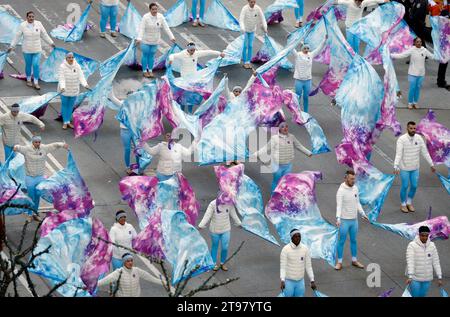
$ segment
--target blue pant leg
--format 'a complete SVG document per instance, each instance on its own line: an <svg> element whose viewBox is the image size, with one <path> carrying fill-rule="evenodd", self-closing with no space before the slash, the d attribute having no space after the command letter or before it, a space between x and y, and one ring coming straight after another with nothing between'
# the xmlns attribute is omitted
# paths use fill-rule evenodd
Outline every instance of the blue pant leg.
<svg viewBox="0 0 450 317"><path fill-rule="evenodd" d="M400 190L400 199L402 204L406 204L407 196L407 192L409 185L409 180L410 178L409 173L410 175L409 171L406 171L400 170L401 187Z"/></svg>
<svg viewBox="0 0 450 317"><path fill-rule="evenodd" d="M131 143L131 133L129 129L125 129L121 128L120 130L120 134L122 143L124 150L124 161L127 168L131 167L130 166Z"/></svg>
<svg viewBox="0 0 450 317"><path fill-rule="evenodd" d="M192 16L194 21L196 21L197 17L197 12L198 0L192 0L192 6L191 10Z"/></svg>
<svg viewBox="0 0 450 317"><path fill-rule="evenodd" d="M411 104L415 103L416 90L417 82L417 76L409 75L408 76L409 87L408 96L408 103Z"/></svg>
<svg viewBox="0 0 450 317"><path fill-rule="evenodd" d="M414 197L418 186L419 174L419 169L412 171L409 172L409 179L410 185L409 192L407 197L411 199L411 201Z"/></svg>
<svg viewBox="0 0 450 317"><path fill-rule="evenodd" d="M295 17L297 22L299 22L301 21L304 14L304 0L296 0L297 4L299 8L295 8L294 13L295 11Z"/></svg>
<svg viewBox="0 0 450 317"><path fill-rule="evenodd" d="M358 224L358 220L356 219L352 220L351 219L350 228L349 226L350 245L351 253L352 257L357 257L357 242Z"/></svg>
<svg viewBox="0 0 450 317"><path fill-rule="evenodd" d="M341 219L341 223L339 229L339 237L337 246L338 260L341 262L343 258L343 255L345 243L349 229L349 222L345 219Z"/></svg>
<svg viewBox="0 0 450 317"><path fill-rule="evenodd" d="M25 64L25 73L28 81L31 80L32 70L32 62L33 60L32 55L34 54L27 53L23 53L24 60Z"/></svg>
<svg viewBox="0 0 450 317"><path fill-rule="evenodd" d="M152 70L154 66L155 55L158 48L158 45L150 45L150 49L148 63L149 70L152 71Z"/></svg>
<svg viewBox="0 0 450 317"><path fill-rule="evenodd" d="M421 88L423 83L424 77L425 76L418 76L416 81L416 85L414 99L414 103L418 103L420 96Z"/></svg>
<svg viewBox="0 0 450 317"><path fill-rule="evenodd" d="M295 92L298 96L299 105L301 105L301 99L303 92L303 84L301 80L296 79L295 82ZM301 106L300 109L298 110L301 110Z"/></svg>
<svg viewBox="0 0 450 317"><path fill-rule="evenodd" d="M141 43L141 58L142 70L145 74L145 72L152 69L154 67L150 67L149 62L150 49L150 45Z"/></svg>
<svg viewBox="0 0 450 317"><path fill-rule="evenodd" d="M295 281L295 286L294 297L304 297L305 290L305 286L304 279L302 279L298 281Z"/></svg>
<svg viewBox="0 0 450 317"><path fill-rule="evenodd" d="M413 280L410 285L410 292L412 297L425 297L427 294L431 283L430 281L424 282L417 281Z"/></svg>
<svg viewBox="0 0 450 317"><path fill-rule="evenodd" d="M200 0L200 21L203 21L204 17L206 2L206 0Z"/></svg>
<svg viewBox="0 0 450 317"><path fill-rule="evenodd" d="M117 20L118 10L118 5L114 5L116 6L110 6L109 13L109 17L110 21L111 31L114 32L116 31Z"/></svg>
<svg viewBox="0 0 450 317"><path fill-rule="evenodd" d="M102 33L106 31L106 26L108 19L110 11L108 6L107 6L100 4L101 17L100 18L100 30Z"/></svg>
<svg viewBox="0 0 450 317"><path fill-rule="evenodd" d="M32 55L32 65L34 81L36 83L38 82L40 75L40 61L41 53L35 53L33 54Z"/></svg>
<svg viewBox="0 0 450 317"><path fill-rule="evenodd" d="M308 114L309 106L309 95L311 88L311 80L307 80L303 81L303 100L304 112L307 112Z"/></svg>
<svg viewBox="0 0 450 317"><path fill-rule="evenodd" d="M15 152L13 151L13 147L12 147L5 145L4 144L4 149L5 161L6 163L6 161L12 153L12 157L16 156L15 155Z"/></svg>
<svg viewBox="0 0 450 317"><path fill-rule="evenodd" d="M25 180L26 182L27 189L27 193L31 200L33 201L34 207L37 211L39 207L40 197L40 196L36 188L39 183L44 180L44 176L29 176L27 175Z"/></svg>
<svg viewBox="0 0 450 317"><path fill-rule="evenodd" d="M76 100L76 96L65 96L61 95L61 113L64 125L70 123L72 115L74 105Z"/></svg>
<svg viewBox="0 0 450 317"><path fill-rule="evenodd" d="M295 292L295 285L296 287L295 281L287 279L285 281L285 288L283 291L285 297L293 297Z"/></svg>
<svg viewBox="0 0 450 317"><path fill-rule="evenodd" d="M226 261L228 252L230 237L230 231L226 231L228 232L222 233L221 238L221 264L222 264Z"/></svg>
<svg viewBox="0 0 450 317"><path fill-rule="evenodd" d="M217 262L218 244L219 246L220 236L221 238L220 234L211 233L210 231L211 242L212 240L211 251L211 255L214 262L215 263Z"/></svg>

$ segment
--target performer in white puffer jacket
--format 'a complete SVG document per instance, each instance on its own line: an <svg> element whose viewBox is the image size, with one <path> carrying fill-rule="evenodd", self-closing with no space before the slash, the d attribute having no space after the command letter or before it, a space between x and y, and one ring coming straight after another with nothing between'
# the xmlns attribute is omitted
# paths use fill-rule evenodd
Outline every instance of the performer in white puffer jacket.
<svg viewBox="0 0 450 317"><path fill-rule="evenodd" d="M30 11L26 13L26 21L22 22L18 28L17 32L8 50L8 53L12 51L23 36L22 51L25 63L25 70L27 81L27 85L31 87L33 86L31 80L32 74L34 78L34 87L38 90L40 89L39 82L39 71L42 48L41 37L54 48L55 46L53 41L47 33L41 22L35 20L34 12Z"/></svg>
<svg viewBox="0 0 450 317"><path fill-rule="evenodd" d="M162 276L156 277L145 271L137 267L133 267L133 256L129 253L125 253L122 258L123 262L123 266L98 281L98 287L108 285L113 282L117 291L113 291L117 297L140 297L141 293L140 278L144 279L151 282L161 285L163 285Z"/></svg>
<svg viewBox="0 0 450 317"><path fill-rule="evenodd" d="M66 58L61 65L59 69L58 84L58 91L61 92L61 113L63 121L63 129L66 130L68 126L71 128L75 127L70 123L72 115L74 105L77 97L80 92L80 84L87 89L89 89L89 87L82 70L80 66L74 58L74 54L70 52L66 54Z"/></svg>
<svg viewBox="0 0 450 317"><path fill-rule="evenodd" d="M126 212L122 210L118 210L115 217L117 222L112 226L109 233L110 241L114 243L132 249L132 241L137 235L135 228L130 224L126 222ZM113 270L119 269L122 265L122 256L129 251L125 249L117 246L113 246L112 265Z"/></svg>
<svg viewBox="0 0 450 317"><path fill-rule="evenodd" d="M430 230L428 226L421 226L419 229L419 235L411 242L408 245L406 253L406 258L407 264L406 273L408 277L407 282L410 287L410 292L413 297L424 297L426 296L433 278L433 271L435 272L438 278L438 285L442 287L442 272L437 249L434 243L429 240Z"/></svg>

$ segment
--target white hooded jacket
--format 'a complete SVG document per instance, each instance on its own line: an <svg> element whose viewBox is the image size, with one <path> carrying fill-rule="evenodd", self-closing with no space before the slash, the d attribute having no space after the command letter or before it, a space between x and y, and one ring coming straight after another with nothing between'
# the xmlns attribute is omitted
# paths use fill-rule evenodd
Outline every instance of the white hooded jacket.
<svg viewBox="0 0 450 317"><path fill-rule="evenodd" d="M442 277L442 273L437 249L434 243L429 240L424 244L421 241L418 235L414 240L408 244L406 254L407 268L406 273L408 277L416 281L429 281L433 280L433 269L435 273L440 280Z"/></svg>
<svg viewBox="0 0 450 317"><path fill-rule="evenodd" d="M68 97L78 96L80 89L79 85L86 87L88 85L82 70L79 64L75 60L71 66L65 59L59 68L58 81L59 79L58 86L58 91L61 91L62 88L66 90L61 94Z"/></svg>

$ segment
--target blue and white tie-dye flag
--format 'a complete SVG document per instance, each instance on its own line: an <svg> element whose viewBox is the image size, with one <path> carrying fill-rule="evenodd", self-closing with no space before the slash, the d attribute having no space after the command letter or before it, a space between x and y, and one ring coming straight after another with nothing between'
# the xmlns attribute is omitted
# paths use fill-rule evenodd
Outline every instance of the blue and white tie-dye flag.
<svg viewBox="0 0 450 317"><path fill-rule="evenodd" d="M8 54L9 53L0 51L0 79L3 79L4 77L3 70L6 63L7 58Z"/></svg>
<svg viewBox="0 0 450 317"><path fill-rule="evenodd" d="M40 78L42 81L51 83L58 82L58 78L59 68L64 60L66 55L69 51L63 48L54 48L51 53L45 61L41 64L40 69ZM99 62L90 58L74 53L74 57L77 62L80 66L86 79L88 79L97 69L99 65Z"/></svg>
<svg viewBox="0 0 450 317"><path fill-rule="evenodd" d="M7 44L11 44L17 32L19 27L23 20L12 15L6 10L2 7L0 7L0 43ZM21 39L18 44L21 45L22 41Z"/></svg>
<svg viewBox="0 0 450 317"><path fill-rule="evenodd" d="M271 198L266 206L265 213L267 217L274 225L281 239L285 244L290 243L290 231L295 228L301 231L302 239L302 243L309 247L312 258L321 258L328 262L330 265L334 266L336 262L336 252L338 233L338 228L332 225L322 218L317 202L315 190L315 185L317 180L321 179L322 175L320 172L312 171L306 171L298 174L288 174L282 177L273 193Z"/></svg>
<svg viewBox="0 0 450 317"><path fill-rule="evenodd" d="M209 25L228 30L239 32L240 28L239 22L225 6L221 0L212 0L209 6L204 15L203 22Z"/></svg>
<svg viewBox="0 0 450 317"><path fill-rule="evenodd" d="M450 59L450 18L443 16L431 16L430 19L430 23L432 27L432 31L431 34L433 42L434 54L435 58L439 60L441 64L442 63L447 63Z"/></svg>
<svg viewBox="0 0 450 317"><path fill-rule="evenodd" d="M176 27L184 23L189 21L189 14L188 7L185 0L178 0L164 15L166 19L167 23L169 27Z"/></svg>
<svg viewBox="0 0 450 317"><path fill-rule="evenodd" d="M86 29L88 24L88 19L91 8L91 4L88 4L87 8L83 12L79 20L72 27L68 29L67 27L60 25L56 28L51 31L50 34L53 37L66 42L76 42L81 40Z"/></svg>
<svg viewBox="0 0 450 317"><path fill-rule="evenodd" d="M75 138L92 133L97 130L102 124L106 107L110 107L114 110L118 110L118 107L108 100L112 89L112 84L115 77L122 64L129 59L132 52L132 48L135 44L134 40L129 44L128 48L121 51L100 65L102 77L93 89L86 94L85 99L87 96L89 103L75 109L73 115Z"/></svg>
<svg viewBox="0 0 450 317"><path fill-rule="evenodd" d="M41 193L41 197L53 204L54 208L60 212L67 210L77 210L82 215L88 215L94 207L94 202L88 189L76 165L75 161L71 152L69 150L66 167L40 183L36 189Z"/></svg>
<svg viewBox="0 0 450 317"><path fill-rule="evenodd" d="M223 52L226 56L223 58L219 57L215 59L208 61L205 65L209 67L212 64L217 60L221 60L219 67L223 67L238 64L241 62L243 54L244 42L245 35L243 33L229 44L227 46Z"/></svg>
<svg viewBox="0 0 450 317"><path fill-rule="evenodd" d="M363 162L352 162L357 175L356 182L359 192L359 199L370 221L376 221L380 214L382 207L395 178L395 175L384 174L369 163Z"/></svg>
<svg viewBox="0 0 450 317"><path fill-rule="evenodd" d="M336 94L336 102L341 108L341 117L343 132L343 138L342 143L336 146L336 153L338 160L341 164L349 160L357 162L364 161L367 154L371 152L373 143L373 132L381 114L381 104L383 96L383 85L377 73L372 66L359 55L355 55L351 64ZM351 147L354 155L350 156L342 155L341 148L346 146Z"/></svg>
<svg viewBox="0 0 450 317"><path fill-rule="evenodd" d="M182 48L177 44L173 44L169 49L154 62L153 70L155 71L157 70L161 70L165 69L167 64L168 64L168 59L170 55L177 53L182 51ZM177 72L180 72L180 67L177 62L173 62L172 69Z"/></svg>
<svg viewBox="0 0 450 317"><path fill-rule="evenodd" d="M264 12L265 18L266 20L269 25L277 23L281 23L284 19L282 15L282 10L289 9L294 9L298 8L298 5L296 0L275 0L275 2L267 7Z"/></svg>
<svg viewBox="0 0 450 317"><path fill-rule="evenodd" d="M42 254L34 259L33 266L29 271L42 276L48 280L52 286L67 280L65 284L58 288L57 292L66 297L72 297L76 295L78 297L87 297L91 295L81 288L85 286L80 276L85 257L85 251L90 243L92 234L92 219L88 218L77 218L63 223L54 229L44 237L40 238L34 251L35 255L48 249L48 252Z"/></svg>
<svg viewBox="0 0 450 317"><path fill-rule="evenodd" d="M164 243L163 250L167 260L173 266L172 281L172 285L175 285L189 277L196 276L213 268L214 263L206 242L196 228L187 221L187 216L183 211L175 210L164 210L161 217L162 223L162 228Z"/></svg>
<svg viewBox="0 0 450 317"><path fill-rule="evenodd" d="M262 47L252 59L251 62L254 63L265 63L275 56L283 49L275 40L266 34L264 37L264 42ZM279 62L280 67L292 71L294 68L293 64L286 57Z"/></svg>
<svg viewBox="0 0 450 317"><path fill-rule="evenodd" d="M447 292L446 292L444 288L440 287L440 291L441 297L449 297Z"/></svg>
<svg viewBox="0 0 450 317"><path fill-rule="evenodd" d="M201 128L200 120L198 116L194 114L189 114L185 112L182 110L180 105L174 100L172 102L172 110L175 116L178 121L177 123L177 127L180 128L187 129L194 137L196 139L198 138L200 134Z"/></svg>
<svg viewBox="0 0 450 317"><path fill-rule="evenodd" d="M45 94L29 97L20 101L19 103L20 107L20 111L26 113L30 114L34 112L40 108L46 105L52 100L58 96L60 95L60 93L54 92L50 92Z"/></svg>
<svg viewBox="0 0 450 317"><path fill-rule="evenodd" d="M6 216L12 215L16 215L24 213L31 214L34 207L32 200L20 189L25 189L25 160L23 154L18 153L13 157L6 158L6 162L2 166L0 162L0 206L2 205L10 199L9 203L17 206L18 205L26 208L11 207L7 208L3 211ZM18 191L17 189L20 184L20 188Z"/></svg>
<svg viewBox="0 0 450 317"><path fill-rule="evenodd" d="M329 296L317 290L313 290L314 296L317 297L329 297Z"/></svg>
<svg viewBox="0 0 450 317"><path fill-rule="evenodd" d="M156 82L150 82L134 93L130 95L125 99L121 108L116 117L117 119L131 131L134 143L139 146L142 143L154 138L162 134L164 130L162 123L162 116L160 111L157 107L157 86Z"/></svg>
<svg viewBox="0 0 450 317"><path fill-rule="evenodd" d="M124 35L131 39L133 39L137 37L138 32L142 17L138 10L134 6L130 1L129 1L119 24L119 32Z"/></svg>
<svg viewBox="0 0 450 317"><path fill-rule="evenodd" d="M438 173L436 173L443 186L446 190L449 195L450 195L450 176L448 177L446 177Z"/></svg>

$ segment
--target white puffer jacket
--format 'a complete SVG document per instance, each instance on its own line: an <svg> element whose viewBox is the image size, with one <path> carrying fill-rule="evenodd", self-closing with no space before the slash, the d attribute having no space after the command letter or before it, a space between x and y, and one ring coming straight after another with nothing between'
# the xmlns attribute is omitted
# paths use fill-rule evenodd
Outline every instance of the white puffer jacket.
<svg viewBox="0 0 450 317"><path fill-rule="evenodd" d="M35 20L32 25L26 21L21 23L15 36L11 44L11 47L14 48L23 36L22 51L24 53L38 53L42 52L41 37L49 44L54 44L53 40L48 35L41 22Z"/></svg>
<svg viewBox="0 0 450 317"><path fill-rule="evenodd" d="M231 230L230 220L230 216L232 217L234 222L237 226L241 226L241 222L236 213L235 207L231 205L221 205L217 208L216 200L213 200L209 205L202 220L197 227L201 228L205 228L209 221L210 223L209 229L211 233L220 234L227 232Z"/></svg>
<svg viewBox="0 0 450 317"><path fill-rule="evenodd" d="M119 279L118 285L118 289L116 295L118 297L139 297L141 293L140 279L142 278L148 281L158 284L162 285L162 281L145 271L137 267L132 267L132 269L128 269L123 266L98 281L98 287L109 285L109 283L116 283Z"/></svg>
<svg viewBox="0 0 450 317"><path fill-rule="evenodd" d="M88 85L82 70L79 64L75 60L71 66L65 59L59 69L59 76L58 91L61 91L62 88L66 90L61 94L64 96L77 96L80 91L80 86L79 88L80 83L85 87Z"/></svg>
<svg viewBox="0 0 450 317"><path fill-rule="evenodd" d="M416 281L429 281L433 280L433 268L437 276L440 280L442 277L442 273L437 249L434 243L429 240L424 245L420 240L418 235L413 241L408 244L406 255L407 269L406 273L408 277Z"/></svg>
<svg viewBox="0 0 450 317"><path fill-rule="evenodd" d="M41 121L32 115L27 113L19 112L15 117L10 112L0 115L0 127L2 131L2 139L4 144L11 147L17 144L20 144L21 134L21 130L25 122L30 122L36 125L40 128L44 128L45 124Z"/></svg>
<svg viewBox="0 0 450 317"><path fill-rule="evenodd" d="M186 148L181 145L177 143L173 144L171 149L168 148L168 142L162 142L151 148L147 143L143 147L149 154L154 156L159 154L159 159L157 167L157 172L164 175L172 175L176 173L182 171L182 161L184 157L191 155L193 146Z"/></svg>
<svg viewBox="0 0 450 317"><path fill-rule="evenodd" d="M119 5L120 0L102 0L101 3L102 5L107 6L114 6Z"/></svg>
<svg viewBox="0 0 450 317"><path fill-rule="evenodd" d="M241 32L246 32L251 33L256 31L258 24L262 26L263 31L267 33L267 23L263 12L261 8L257 5L252 8L247 4L242 8L239 21L240 25Z"/></svg>
<svg viewBox="0 0 450 317"><path fill-rule="evenodd" d="M283 247L280 257L280 278L283 282L287 279L291 280L298 281L304 278L305 269L311 282L314 281L314 276L311 261L310 251L306 246L301 243L297 246L292 242Z"/></svg>
<svg viewBox="0 0 450 317"><path fill-rule="evenodd" d="M130 224L126 222L123 226L119 223L115 223L111 228L109 234L111 242L115 243L128 248L132 249L132 241L137 235L135 228ZM130 252L123 248L113 246L113 257L117 259L121 259L123 254Z"/></svg>
<svg viewBox="0 0 450 317"><path fill-rule="evenodd" d="M195 75L197 71L198 59L204 57L208 56L217 57L221 54L221 52L212 50L196 50L193 54L189 54L187 50L180 51L182 52L171 54L168 60L174 63L179 63L180 67L180 73L181 77L186 77Z"/></svg>
<svg viewBox="0 0 450 317"><path fill-rule="evenodd" d="M385 0L367 0L363 1L359 7L356 5L355 0L336 0L334 4L341 4L347 6L346 17L345 24L347 28L349 28L357 21L362 18L362 15L365 8L376 4L380 4L385 2Z"/></svg>
<svg viewBox="0 0 450 317"><path fill-rule="evenodd" d="M158 13L155 17L150 13L146 13L143 17L139 27L138 33L137 40L142 41L143 44L154 45L159 45L161 38L161 29L163 29L171 40L175 38L168 25L165 18L162 14Z"/></svg>

